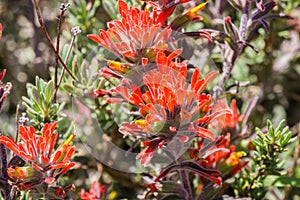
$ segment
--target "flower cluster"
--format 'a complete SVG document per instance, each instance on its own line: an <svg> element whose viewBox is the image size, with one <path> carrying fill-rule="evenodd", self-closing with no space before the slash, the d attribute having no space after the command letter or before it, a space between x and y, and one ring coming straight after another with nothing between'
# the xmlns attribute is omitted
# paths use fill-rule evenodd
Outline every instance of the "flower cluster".
<svg viewBox="0 0 300 200"><path fill-rule="evenodd" d="M57 123L55 123L45 124L42 131L37 131L31 126L19 126L19 132L21 141L17 143L11 138L7 136L0 136L0 143L4 144L4 145L28 164L25 166L9 166L8 171L9 178L18 185L21 190L39 190L39 187L45 184L50 185L54 183L58 178L64 174L76 164L70 161L70 159L75 151L75 147L69 145L75 136L73 133L66 141L62 142L56 149L55 147L58 140L58 134L55 130Z"/></svg>
<svg viewBox="0 0 300 200"><path fill-rule="evenodd" d="M122 97L122 99L138 107L140 114L143 118L130 123L128 122L122 124L119 131L124 134L139 135L143 135L149 138L154 138L143 143L147 148L139 154L137 158L141 158L142 165L149 165L154 152L159 147L176 137L186 143L190 138L197 136L211 140L214 140L214 134L203 126L213 117L210 113L212 100L210 95L203 92L207 84L215 77L217 73L213 72L209 74L203 79L199 79L200 73L198 69L195 70L191 79L191 85L187 81L187 67L182 63L176 63L171 60L177 56L180 52L174 52L167 57L162 51L157 54L157 69L152 70L143 77L143 83L146 89L143 93L138 86L129 82L125 78L122 84L115 89L115 92Z"/></svg>
<svg viewBox="0 0 300 200"><path fill-rule="evenodd" d="M247 164L239 159L244 155L240 152L235 152L235 146L231 145L229 132L226 136L217 137L217 130L225 131L236 128L242 117L237 112L235 99L229 107L225 99L214 99L206 90L207 85L217 76L218 72L213 71L202 77L199 68L188 69L188 62L180 57L182 49L171 50L168 46L168 40L172 37L171 30L181 31L191 21L202 19L196 13L205 7L206 3L201 4L190 9L175 18L169 23L165 20L173 11L175 6L189 1L145 1L153 7L152 11L129 7L123 0L119 0L119 9L122 19L108 23L108 31L100 30L100 35L92 34L88 37L119 57L123 61L108 61L108 65L100 70L99 75L105 78L111 78L119 80L119 85L109 90L98 89L93 92L94 97L105 98L108 103L129 103L137 116L131 122L123 122L119 128L119 132L126 136L133 136L140 140L142 150L138 153L137 157L142 165L149 166L154 155L160 147L164 149L174 141L181 144L193 144L198 142L197 148L191 148L199 152L191 155L191 160L185 161L182 157L179 164L170 164L159 174L149 186L151 192L161 190L157 186L168 174L175 170L186 170L195 172L204 178L218 185L222 184L222 178L231 177ZM204 36L211 41L211 35L203 31L184 34L194 36ZM167 149L177 159L182 155L178 155L179 149ZM213 132L210 128L215 129Z"/></svg>

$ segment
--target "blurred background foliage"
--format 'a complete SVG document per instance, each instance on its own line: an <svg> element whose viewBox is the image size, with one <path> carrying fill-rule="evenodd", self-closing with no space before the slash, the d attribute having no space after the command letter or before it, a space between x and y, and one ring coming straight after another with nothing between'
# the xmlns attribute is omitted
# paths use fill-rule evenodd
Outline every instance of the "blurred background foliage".
<svg viewBox="0 0 300 200"><path fill-rule="evenodd" d="M257 54L248 47L238 59L231 78L228 82L228 86L236 81L250 83L245 87L241 86L237 95L238 105L244 111L250 98L259 97L258 103L250 117L249 130L254 131L254 127L264 127L265 121L269 118L276 126L284 117L289 127L295 127L300 121L300 88L299 84L300 76L300 1L278 0L275 12L289 14L294 19L274 19L269 21L270 33L261 27L254 35L255 40L251 43L261 52ZM15 129L15 113L22 96L27 96L26 87L27 82L34 84L36 75L48 81L55 65L55 55L50 49L37 21L31 0L0 0L0 21L3 26L3 38L0 42L0 69L7 68L7 75L4 81L12 81L13 89L0 118L1 122L1 128L4 132L13 133ZM77 88L66 84L70 82L70 77L66 76L61 87L62 91L69 92L79 88L86 92L94 88L107 87L101 80L87 79L84 73L93 73L97 77L97 70L105 65L103 54L106 59L110 56L85 36L91 33L97 33L99 29L105 29L109 20L119 18L116 0L54 0L50 1L40 0L39 2L47 28L53 40L56 40L58 17L60 12L59 8L61 3L72 3L65 16L62 28L61 48L64 53L72 39L71 28L78 25L83 32L76 37L75 47L68 62L68 66L74 66L73 70L80 79ZM81 149L74 160L80 163L72 172L72 176L61 181L72 182L79 187L87 187L93 180L97 180L101 177L103 183L109 184L110 190L117 193L118 198L127 197L136 197L136 188L140 188L139 177L134 177L121 174L96 162L96 160L89 156L85 149ZM223 17L230 16L234 24L238 25L240 17L238 13L233 10L226 1L215 0L208 4L207 8L200 12L205 20L193 24L185 29L192 31L202 28L210 28L223 31ZM117 125L111 118L112 109L99 100L95 108L100 123L105 123L104 132L111 133L116 143L121 143L122 137L116 133ZM208 49L211 60L221 70L222 63L219 52L217 47L208 43L203 46ZM132 5L142 7L141 1L127 0ZM58 96L59 101L69 101L69 97L64 97L64 93ZM96 67L92 71L86 71L85 67L91 65ZM174 13L181 13L184 8L178 8ZM99 110L100 107L109 108L106 110ZM21 106L20 113L26 109ZM298 166L298 175L300 171Z"/></svg>

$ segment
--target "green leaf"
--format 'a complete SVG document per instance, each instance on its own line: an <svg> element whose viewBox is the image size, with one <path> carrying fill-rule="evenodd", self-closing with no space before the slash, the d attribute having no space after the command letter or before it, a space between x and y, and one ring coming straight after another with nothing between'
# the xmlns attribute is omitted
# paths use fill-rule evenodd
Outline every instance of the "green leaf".
<svg viewBox="0 0 300 200"><path fill-rule="evenodd" d="M280 145L283 147L289 143L292 135L291 135L290 131L288 134L283 136L283 137L280 138Z"/></svg>
<svg viewBox="0 0 300 200"><path fill-rule="evenodd" d="M116 19L117 18L117 14L116 3L114 1L108 0L104 0L102 1L103 7L105 10L109 15L112 19Z"/></svg>
<svg viewBox="0 0 300 200"><path fill-rule="evenodd" d="M266 176L266 178L264 180L264 186L269 187L295 187L299 188L300 186L300 179L298 178L286 176L268 175L270 176Z"/></svg>
<svg viewBox="0 0 300 200"><path fill-rule="evenodd" d="M275 137L274 129L272 124L270 120L267 120L268 132L272 139L276 138Z"/></svg>
<svg viewBox="0 0 300 200"><path fill-rule="evenodd" d="M263 146L263 145L260 140L252 140L251 143L255 146Z"/></svg>
<svg viewBox="0 0 300 200"><path fill-rule="evenodd" d="M54 84L52 80L50 81L49 81L45 89L45 101L48 103L51 101L54 93Z"/></svg>
<svg viewBox="0 0 300 200"><path fill-rule="evenodd" d="M37 75L35 80L37 91L40 92L42 91L42 87L41 83L42 83Z"/></svg>
<svg viewBox="0 0 300 200"><path fill-rule="evenodd" d="M64 89L69 93L72 94L74 93L74 88L75 90L74 86L68 83L64 83L66 84L63 84Z"/></svg>
<svg viewBox="0 0 300 200"><path fill-rule="evenodd" d="M285 120L282 120L277 127L275 131L275 133L276 133L282 130L284 126L285 122Z"/></svg>

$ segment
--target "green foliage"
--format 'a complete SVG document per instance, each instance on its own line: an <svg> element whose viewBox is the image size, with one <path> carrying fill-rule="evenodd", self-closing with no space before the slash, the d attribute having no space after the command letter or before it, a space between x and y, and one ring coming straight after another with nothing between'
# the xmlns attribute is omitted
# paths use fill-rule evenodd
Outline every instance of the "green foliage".
<svg viewBox="0 0 300 200"><path fill-rule="evenodd" d="M270 175L274 175L279 178L283 169L284 160L280 159L280 155L287 150L285 147L292 142L292 136L291 132L288 127L284 127L285 122L283 119L275 130L270 120L267 120L267 132L265 133L259 128L256 129L257 133L257 138L251 142L255 147L254 155L253 159L251 163L251 169L245 169L241 172L240 176L236 179L234 188L237 195L242 196L249 196L255 199L263 199L267 192L265 183L270 179ZM287 182L281 179L277 181L283 184Z"/></svg>
<svg viewBox="0 0 300 200"><path fill-rule="evenodd" d="M274 129L272 124L268 119L267 123L268 128L268 132L266 134L261 131L261 129L257 128L258 135L257 139L252 141L252 143L256 146L256 150L255 153L254 151L256 164L257 164L261 167L262 173L265 173L265 171L269 173L273 173L277 174L278 172L282 170L282 163L279 158L279 154L287 150L285 148L290 141L291 137L291 133L288 127L284 127L284 126L285 121L283 119L275 130Z"/></svg>
<svg viewBox="0 0 300 200"><path fill-rule="evenodd" d="M93 4L91 5L87 5L87 1L75 0L73 1L74 5L73 5L69 8L69 12L70 14L68 20L69 20L71 24L76 24L78 27L79 25L84 34L85 33L91 29L93 26L94 28L96 23L97 27L99 26L99 25L103 27L103 24L95 18L95 14L97 10L100 6L101 5L101 1L99 0L95 0Z"/></svg>
<svg viewBox="0 0 300 200"><path fill-rule="evenodd" d="M27 91L28 97L23 96L22 98L22 102L26 109L26 114L30 117L32 125L36 128L39 129L44 125L42 124L52 122L58 120L59 113L63 107L63 104L55 103L54 104L53 99L55 88L53 81L45 82L43 79L36 77L35 85L28 83L27 86Z"/></svg>

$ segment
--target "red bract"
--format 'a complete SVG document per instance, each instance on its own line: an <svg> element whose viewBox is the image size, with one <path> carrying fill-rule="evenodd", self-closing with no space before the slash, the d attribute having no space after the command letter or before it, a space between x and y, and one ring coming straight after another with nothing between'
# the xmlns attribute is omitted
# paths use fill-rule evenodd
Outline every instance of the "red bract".
<svg viewBox="0 0 300 200"><path fill-rule="evenodd" d="M214 168L220 170L222 173L223 177L229 178L239 172L242 168L246 166L248 162L243 162L241 158L241 157L245 156L245 152L236 152L235 149L236 149L235 145L230 145L230 133L227 133L225 137L220 141L204 155L204 158L200 159L193 154L192 157L197 160L200 161L201 166L208 168ZM202 148L201 144L198 148L200 149Z"/></svg>
<svg viewBox="0 0 300 200"><path fill-rule="evenodd" d="M9 137L5 136L0 136L0 142L17 155L21 158L27 163L31 169L26 168L22 168L10 169L9 173L12 179L17 179L20 183L25 175L27 179L36 178L37 176L34 177L32 171L36 171L41 174L41 179L43 179L38 182L45 182L50 184L57 180L60 176L66 173L69 169L75 165L75 163L70 161L70 159L75 151L75 147L71 147L70 144L75 135L73 134L55 150L55 146L57 142L58 135L55 131L55 129L57 123L45 124L41 132L41 134L32 127L24 126L20 126L19 131L21 142L17 143ZM21 173L25 171L29 173Z"/></svg>
<svg viewBox="0 0 300 200"><path fill-rule="evenodd" d="M100 35L92 34L87 36L119 57L124 59L130 62L135 62L139 61L143 57L151 59L151 58L155 57L155 52L160 49L166 49L167 45L166 43L171 33L171 28L162 28L162 27L167 17L163 17L164 13L159 13L156 11L152 11L154 12L140 10L137 8L130 7L122 0L118 1L120 15L122 16L122 20L114 20L108 23L109 28L107 31L101 30L99 31Z"/></svg>
<svg viewBox="0 0 300 200"><path fill-rule="evenodd" d="M84 200L92 200L101 199L106 190L106 187L105 186L101 186L100 184L95 181L92 184L91 188L90 188L89 192L87 192L83 189L81 190L80 195L81 199Z"/></svg>
<svg viewBox="0 0 300 200"><path fill-rule="evenodd" d="M108 98L115 100L110 102L120 102L122 99L138 107L141 115L143 119L136 120L132 123L123 123L119 131L126 135L131 134L137 136L156 137L149 142L146 149L136 157L141 159L142 165L148 165L156 149L162 146L162 144L171 140L176 136L180 141L185 142L189 140L188 134L193 133L198 136L207 139L214 140L214 134L204 127L215 114L211 115L210 114L212 100L210 95L203 92L207 85L217 74L217 72L212 72L207 75L206 78L200 79L200 73L199 68L195 70L192 76L190 85L187 79L187 68L185 63L178 63L171 61L180 54L180 49L168 55L162 52L158 52L156 58L157 68L150 71L143 77L144 90L142 92L139 87L128 80L124 78L121 85L116 88L114 92L123 98L118 101L114 98Z"/></svg>
<svg viewBox="0 0 300 200"><path fill-rule="evenodd" d="M224 110L226 109L227 111L225 115L217 117L211 122L212 126L216 129L220 128L224 130L228 129L226 128L232 129L236 128L239 122L242 122L244 118L244 115L242 114L238 114L237 110L236 101L235 99L232 99L230 106L230 108L227 104L226 99L219 99L216 103L214 107L213 112L217 112L220 110Z"/></svg>

